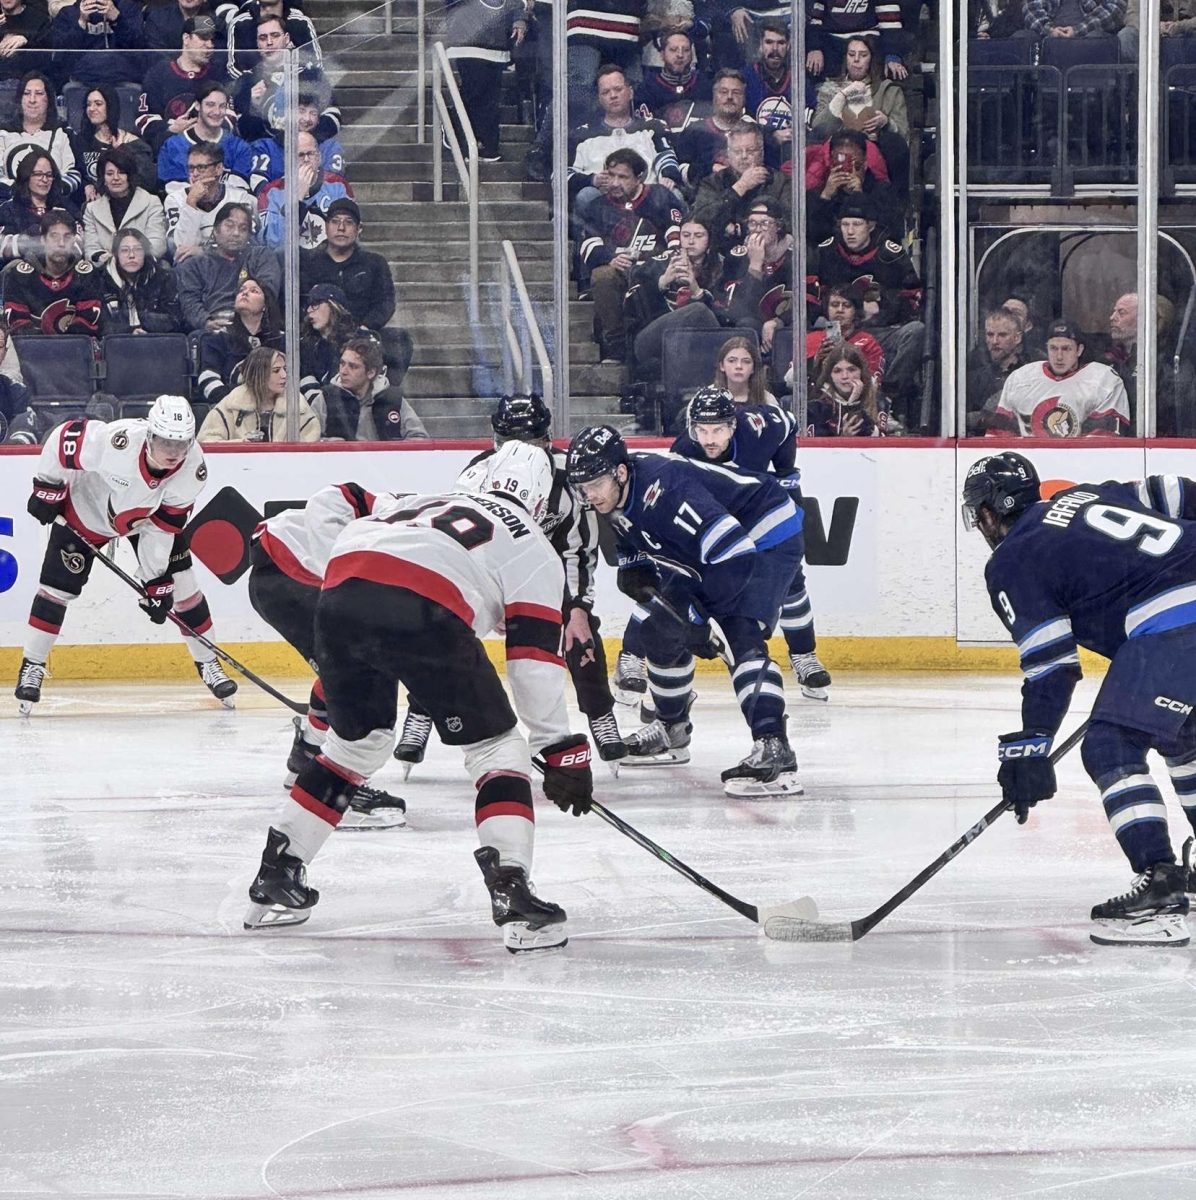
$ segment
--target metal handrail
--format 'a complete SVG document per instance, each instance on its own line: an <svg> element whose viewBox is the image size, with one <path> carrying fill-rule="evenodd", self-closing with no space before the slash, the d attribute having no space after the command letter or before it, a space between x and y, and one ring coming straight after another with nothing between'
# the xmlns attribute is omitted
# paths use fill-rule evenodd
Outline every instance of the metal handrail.
<svg viewBox="0 0 1196 1200"><path fill-rule="evenodd" d="M554 395L554 378L552 366L526 286L512 241L505 240L501 243L502 255L500 262L501 282L501 309L504 382L507 391L527 393L535 390L529 345L539 366L541 379L540 393L551 407ZM523 316L521 330L517 332L512 320L512 290L517 299Z"/></svg>
<svg viewBox="0 0 1196 1200"><path fill-rule="evenodd" d="M426 40L425 34L426 26L426 0L418 0L417 7L416 39L417 49L417 136L419 144L424 144L426 139L426 56L425 50Z"/></svg>
<svg viewBox="0 0 1196 1200"><path fill-rule="evenodd" d="M433 43L433 102L432 121L434 202L443 203L443 142L447 138L460 183L466 194L469 212L470 320L477 322L479 299L479 214L478 145L462 100L443 41ZM460 142L441 89L446 89L459 119L466 146L466 156L461 153Z"/></svg>

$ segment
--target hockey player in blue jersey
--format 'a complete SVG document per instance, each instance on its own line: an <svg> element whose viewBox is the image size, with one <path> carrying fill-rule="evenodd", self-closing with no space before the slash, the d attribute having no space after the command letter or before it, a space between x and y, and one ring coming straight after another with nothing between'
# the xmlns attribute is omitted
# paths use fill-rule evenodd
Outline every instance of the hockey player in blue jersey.
<svg viewBox="0 0 1196 1200"><path fill-rule="evenodd" d="M796 466L796 419L777 405L737 405L728 391L713 385L701 389L692 397L687 410L687 430L674 441L671 451L699 461L709 461L761 473L772 473L800 507L800 473ZM802 564L800 560L781 609L780 626L803 695L811 699L826 701L832 677L817 657L813 615L806 587ZM801 553L804 559L804 534Z"/></svg>
<svg viewBox="0 0 1196 1200"><path fill-rule="evenodd" d="M721 775L727 793L736 797L801 793L796 774L796 760L785 735L785 704L780 672L768 656L767 641L800 555L801 510L774 478L665 454L629 454L623 438L610 426L584 428L571 442L567 459L568 482L595 511L609 519L628 558L643 560L624 569L623 588L650 605L647 626L648 678L658 717L625 739L630 753L624 764L685 762L692 728L688 719L695 655L715 657L706 617L719 621L733 658L732 678L738 700L753 737L751 754ZM656 592L671 606L673 616L652 601Z"/></svg>
<svg viewBox="0 0 1196 1200"><path fill-rule="evenodd" d="M1036 468L1021 455L1009 451L980 460L969 471L962 490L964 527L980 529L993 551L984 573L993 607L1017 644L1024 673L1021 731L1000 736L998 782L1021 823L1031 807L1055 794L1055 774L1047 755L1081 674L1077 650L1080 645L1111 660L1082 745L1084 767L1099 789L1111 828L1137 876L1130 890L1092 908L1097 944L1186 945L1191 837L1184 845L1184 865L1178 865L1170 840L1163 799L1148 770L1145 756L1151 748L1163 756L1187 820L1196 829L1196 591L1196 483L1176 476L1153 476L1139 483L1076 484L1041 502Z"/></svg>

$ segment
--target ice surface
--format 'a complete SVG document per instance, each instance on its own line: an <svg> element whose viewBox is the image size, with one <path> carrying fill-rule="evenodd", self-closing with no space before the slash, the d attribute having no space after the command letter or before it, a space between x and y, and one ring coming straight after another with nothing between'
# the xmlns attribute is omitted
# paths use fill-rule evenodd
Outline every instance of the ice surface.
<svg viewBox="0 0 1196 1200"><path fill-rule="evenodd" d="M410 802L408 830L334 837L309 871L323 898L306 926L248 935L239 926L267 826L280 804L290 715L243 683L237 713L222 712L196 683L147 687L50 683L33 718L0 717L4 828L0 851L0 1196L490 1200L713 1200L1049 1196L1146 1200L1191 1194L1196 1145L1186 1123L1196 1096L1193 950L1100 949L1088 941L1087 909L1131 881L1075 752L1060 768L1061 791L1021 828L1005 817L863 941L851 945L779 944L603 823L540 806L536 887L570 911L566 950L519 960L504 952L473 855L472 794L456 753L435 745L405 786L394 763L377 780ZM792 700L791 728L807 794L789 801L727 801L717 773L746 753L748 739L726 683L701 675L692 763L683 768L600 777L599 796L629 821L736 896L762 906L812 894L826 920L859 918L888 898L994 803L995 734L1017 727L1017 682L1009 677L839 677L828 705ZM1167 788L1177 849L1184 819Z"/></svg>

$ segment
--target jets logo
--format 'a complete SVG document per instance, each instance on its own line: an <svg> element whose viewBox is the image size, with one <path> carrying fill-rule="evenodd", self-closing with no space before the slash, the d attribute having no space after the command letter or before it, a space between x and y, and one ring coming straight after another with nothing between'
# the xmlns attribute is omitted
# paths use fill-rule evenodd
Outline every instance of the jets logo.
<svg viewBox="0 0 1196 1200"><path fill-rule="evenodd" d="M113 434L111 438L111 445L115 450L122 451L128 447L129 441L127 434L123 432L119 431Z"/></svg>
<svg viewBox="0 0 1196 1200"><path fill-rule="evenodd" d="M662 494L663 489L658 479L652 483L645 492L643 498L643 506L645 509L650 508L656 504Z"/></svg>
<svg viewBox="0 0 1196 1200"><path fill-rule="evenodd" d="M758 436L763 433L766 426L766 422L763 414L756 412L747 412L745 415L747 423Z"/></svg>
<svg viewBox="0 0 1196 1200"><path fill-rule="evenodd" d="M60 553L61 560L67 571L78 576L83 573L85 566L85 559L82 553L64 548Z"/></svg>

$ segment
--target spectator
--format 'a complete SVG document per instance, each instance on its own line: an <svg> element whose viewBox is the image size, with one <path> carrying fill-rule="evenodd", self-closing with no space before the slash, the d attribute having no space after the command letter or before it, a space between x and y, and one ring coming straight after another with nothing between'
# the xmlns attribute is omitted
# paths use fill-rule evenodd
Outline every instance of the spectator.
<svg viewBox="0 0 1196 1200"><path fill-rule="evenodd" d="M202 334L198 349L198 388L204 403L217 404L242 380L242 365L249 353L261 346L282 350L284 346L284 327L282 314L277 300L262 283L247 276L237 289L233 304L233 315L229 324L221 330Z"/></svg>
<svg viewBox="0 0 1196 1200"><path fill-rule="evenodd" d="M856 285L834 284L824 290L822 300L827 326L808 332L806 340L806 354L809 380L814 383L827 356L839 344L853 345L863 356L877 390L881 390L884 372L884 353L878 341L866 330L860 327L863 304L863 289Z"/></svg>
<svg viewBox="0 0 1196 1200"><path fill-rule="evenodd" d="M1124 23L1117 33L1119 48L1119 61L1123 63L1132 63L1137 61L1139 41L1139 0L1127 0ZM1160 23L1160 36L1167 36L1163 29L1180 23L1163 19ZM1174 7L1164 2L1160 11ZM1187 0L1178 0L1178 3L1187 5Z"/></svg>
<svg viewBox="0 0 1196 1200"><path fill-rule="evenodd" d="M642 157L631 148L612 151L602 167L607 183L605 193L593 192L588 202L579 204L576 216L580 234L578 283L581 293L591 293L594 304L594 334L604 361L623 361L626 356L626 337L623 316L623 305L631 271L637 261L678 245L680 226L687 212L683 201L664 188L645 184L647 166Z"/></svg>
<svg viewBox="0 0 1196 1200"><path fill-rule="evenodd" d="M746 78L739 70L723 69L715 75L712 88L713 108L711 115L700 121L692 122L676 139L676 157L683 166L684 180L695 189L710 174L727 166L727 134L742 125L746 117ZM775 168L782 166L778 146L765 135L765 164Z"/></svg>
<svg viewBox="0 0 1196 1200"><path fill-rule="evenodd" d="M65 96L75 89L101 84L117 84L123 82L139 82L147 64L134 53L145 48L142 8L135 0L77 0L59 11L53 20L52 31L56 68L69 82L64 89Z"/></svg>
<svg viewBox="0 0 1196 1200"><path fill-rule="evenodd" d="M148 49L176 52L185 33L194 32L195 24L189 32L187 24L201 22L211 30L207 40L214 45L217 37L217 27L215 19L211 14L206 0L149 0L144 11L144 39Z"/></svg>
<svg viewBox="0 0 1196 1200"><path fill-rule="evenodd" d="M373 335L357 323L351 313L348 299L340 288L330 284L320 284L312 288L307 299L302 323L300 349L301 391L316 408L314 396L318 396L322 387L335 379L344 345L352 338Z"/></svg>
<svg viewBox="0 0 1196 1200"><path fill-rule="evenodd" d="M263 181L255 168L254 154L248 143L228 130L229 100L224 85L214 81L201 85L197 93L197 109L194 124L188 129L164 139L158 157L158 180L165 184L167 196L186 187L188 180L187 164L190 148L202 142L219 145L223 153L224 172L223 181L227 184L231 182L237 189L256 191Z"/></svg>
<svg viewBox="0 0 1196 1200"><path fill-rule="evenodd" d="M1009 375L1027 362L1021 319L1017 313L1006 307L989 310L984 323L985 345L976 347L969 353L966 366L966 389L967 405L966 428L969 436L981 435L987 427Z"/></svg>
<svg viewBox="0 0 1196 1200"><path fill-rule="evenodd" d="M594 199L594 192L606 193L612 185L603 165L614 149L625 149L636 152L647 165L646 183L662 183L675 190L681 186L682 174L663 125L655 120L644 120L635 116L632 109L632 90L622 69L604 65L597 76L597 95L603 118L573 129L570 134L569 191L575 210Z"/></svg>
<svg viewBox="0 0 1196 1200"><path fill-rule="evenodd" d="M113 240L113 252L101 276L103 288L101 330L104 335L123 333L176 333L182 331L182 320L178 302L176 279L173 270L156 256L149 240L141 230L127 226L120 229Z"/></svg>
<svg viewBox="0 0 1196 1200"><path fill-rule="evenodd" d="M846 44L843 75L824 82L819 90L811 132L819 140L831 137L842 129L855 129L876 144L884 159L890 179L902 196L907 196L909 189L909 124L905 96L901 87L880 75L873 53L873 42L865 38L850 38Z"/></svg>
<svg viewBox="0 0 1196 1200"><path fill-rule="evenodd" d="M58 125L55 91L48 78L35 70L25 75L18 86L18 129L0 131L0 155L3 161L3 178L5 183L12 184L15 178L17 160L29 146L35 146L47 152L53 158L62 187L54 199L59 200L72 196L81 183L81 175L68 131Z"/></svg>
<svg viewBox="0 0 1196 1200"><path fill-rule="evenodd" d="M1025 29L1017 32L1013 36L1039 39L1052 38L1074 38L1115 36L1124 24L1126 12L1126 0L1024 0Z"/></svg>
<svg viewBox="0 0 1196 1200"><path fill-rule="evenodd" d="M767 18L760 25L759 57L746 70L745 110L747 118L769 131L776 142L785 147L785 157L789 157L789 145L792 141L794 90L790 64L790 38L787 24L778 18Z"/></svg>
<svg viewBox="0 0 1196 1200"><path fill-rule="evenodd" d="M207 82L225 83L226 79L223 65L215 59L217 25L211 16L202 12L182 22L181 51L175 59L154 63L145 74L137 124L138 133L156 152L168 137L187 132L197 120L199 89ZM177 11L174 0L170 0L170 11ZM147 12L166 10L164 6Z"/></svg>
<svg viewBox="0 0 1196 1200"><path fill-rule="evenodd" d="M884 75L893 80L904 80L909 73L901 60L906 46L900 4L893 0L814 0L807 36L807 71L813 76L838 74L847 42L852 38L861 35L876 39L878 57L884 57Z"/></svg>
<svg viewBox="0 0 1196 1200"><path fill-rule="evenodd" d="M0 0L0 80L18 79L31 69L48 68L51 57L51 20L45 4L39 0Z"/></svg>
<svg viewBox="0 0 1196 1200"><path fill-rule="evenodd" d="M198 438L200 442L257 442L286 443L288 406L292 403L298 407L299 442L315 442L320 440L321 430L319 418L296 391L292 401L287 394L287 376L284 355L278 350L263 345L250 352L243 365L243 382L232 390L208 413L201 426Z"/></svg>
<svg viewBox="0 0 1196 1200"><path fill-rule="evenodd" d="M12 334L78 334L92 337L98 332L102 286L96 270L85 260L79 260L77 252L77 225L73 216L63 209L52 209L41 220L41 251L11 262L3 271L4 317Z"/></svg>
<svg viewBox="0 0 1196 1200"><path fill-rule="evenodd" d="M30 394L21 381L12 376L5 361L10 349L7 325L0 316L0 442L4 442L24 423L19 420L31 409L32 402ZM31 433L18 439L19 443L34 444L36 437Z"/></svg>
<svg viewBox="0 0 1196 1200"><path fill-rule="evenodd" d="M257 278L276 300L281 290L281 270L276 253L265 246L250 243L253 218L248 210L235 202L227 202L217 211L213 229L213 246L201 254L188 257L180 266L177 273L180 304L187 329L217 332L231 321L234 297L241 281L247 277Z"/></svg>
<svg viewBox="0 0 1196 1200"><path fill-rule="evenodd" d="M102 152L98 161L99 191L97 198L87 205L84 212L84 256L99 267L112 258L114 237L117 229L132 227L144 234L153 257L161 258L167 251L166 220L162 204L158 197L138 185L137 165L131 153L123 147L116 147Z"/></svg>
<svg viewBox="0 0 1196 1200"><path fill-rule="evenodd" d="M792 306L792 256L793 242L785 211L775 200L766 198L751 205L744 227L746 235L742 243L733 249L728 257L724 278L726 314L730 323L738 327L750 327L760 332L762 349L769 352L776 328L783 321L788 322Z"/></svg>
<svg viewBox="0 0 1196 1200"><path fill-rule="evenodd" d="M841 342L823 360L813 395L808 404L807 436L826 437L880 437L887 433L887 419L874 381L863 356L857 348Z"/></svg>
<svg viewBox="0 0 1196 1200"><path fill-rule="evenodd" d="M1019 295L1011 294L998 306L1012 312L1021 319L1024 353L1027 361L1041 360L1046 358L1045 343L1034 322L1029 303Z"/></svg>
<svg viewBox="0 0 1196 1200"><path fill-rule="evenodd" d="M262 19L267 16L278 17L286 37L285 45L303 49L302 60L309 67L320 68L322 59L315 26L298 5L286 0L252 0L238 8L233 3L218 3L217 15L225 15L227 42L227 75L233 79L253 71L260 65L262 54L257 37Z"/></svg>
<svg viewBox="0 0 1196 1200"><path fill-rule="evenodd" d="M751 406L776 403L776 396L766 388L765 374L755 338L734 334L726 340L719 349L715 364L713 384L729 392L736 404Z"/></svg>
<svg viewBox="0 0 1196 1200"><path fill-rule="evenodd" d="M351 312L358 324L376 332L388 324L395 312L395 289L389 265L382 256L366 249L359 241L362 228L360 211L353 199L334 200L325 215L326 239L317 249L301 253L300 274L301 290L305 297L317 284L333 284L348 298Z"/></svg>
<svg viewBox="0 0 1196 1200"><path fill-rule="evenodd" d="M727 133L726 144L727 169L712 173L701 181L694 203L694 214L714 232L717 248L723 252L742 242L746 232L744 224L747 215L756 202L763 199L772 199L786 216L789 212L791 184L787 176L764 165L764 131L757 125L745 122Z"/></svg>
<svg viewBox="0 0 1196 1200"><path fill-rule="evenodd" d="M657 38L662 60L661 66L647 68L635 94L635 105L640 116L650 116L661 121L670 131L682 131L697 115L697 107L707 105L712 99L712 87L710 79L696 64L691 36L684 31L672 30L663 33Z"/></svg>
<svg viewBox="0 0 1196 1200"><path fill-rule="evenodd" d="M38 151L26 153L17 166L12 198L0 205L0 256L6 259L20 258L40 244L42 219L53 208L60 205L76 220L77 212L69 201L59 198L62 191L56 166L48 154Z"/></svg>
<svg viewBox="0 0 1196 1200"><path fill-rule="evenodd" d="M486 163L502 160L499 147L502 75L511 62L510 47L521 45L527 32L524 1L519 0L449 0L445 20L445 37L448 57L456 67L462 101L478 144L479 158Z"/></svg>
<svg viewBox="0 0 1196 1200"><path fill-rule="evenodd" d="M119 148L129 155L134 169L127 173L132 187L154 186L156 172L153 154L146 142L118 125L120 110L119 98L114 88L104 85L91 88L87 93L83 112L80 117L76 147L83 179L85 200L90 203L100 195L97 177L99 159L106 150Z"/></svg>
<svg viewBox="0 0 1196 1200"><path fill-rule="evenodd" d="M566 10L568 58L568 84L569 126L588 122L591 114L588 110L593 101L593 85L605 63L622 69L633 86L641 76L640 27L645 4L642 0L568 0Z"/></svg>
<svg viewBox="0 0 1196 1200"><path fill-rule="evenodd" d="M256 211L256 200L233 180L225 184L223 149L219 144L201 142L190 147L187 157L188 187L184 190L176 190L167 196L164 207L168 245L176 265L195 255L203 252L211 235L216 213L228 202L239 204L249 211Z"/></svg>
<svg viewBox="0 0 1196 1200"><path fill-rule="evenodd" d="M1078 329L1065 319L1052 324L1047 331L1047 361L1031 362L1009 373L988 431L989 436L1017 435L1050 438L1076 438L1082 436L1122 434L1130 428L1129 402L1122 380L1109 365L1093 362L1081 365L1084 343Z"/></svg>
<svg viewBox="0 0 1196 1200"><path fill-rule="evenodd" d="M1009 38L1025 27L1022 0L969 0L968 19L968 38L979 40Z"/></svg>
<svg viewBox="0 0 1196 1200"><path fill-rule="evenodd" d="M301 248L310 250L320 245L325 239L325 215L335 200L354 197L351 186L340 175L326 175L322 168L319 146L313 134L301 131L297 136L297 148L299 187L299 221L298 240ZM257 202L260 216L259 239L268 246L282 247L286 229L286 194L285 179L278 179L267 184L259 194Z"/></svg>
<svg viewBox="0 0 1196 1200"><path fill-rule="evenodd" d="M829 170L824 179L808 169L806 180L807 236L813 241L820 241L833 235L835 226L845 207L865 201L872 217L886 237L899 238L904 230L904 216L901 203L895 189L876 174L868 163L868 141L860 131L845 129L832 136L829 142Z"/></svg>
<svg viewBox="0 0 1196 1200"><path fill-rule="evenodd" d="M345 175L345 151L335 134L322 132L330 125L321 114L320 99L314 93L300 92L297 101L298 115L297 122L299 132L309 132L315 135L319 143L321 167L326 174ZM259 172L268 180L279 179L284 173L284 150L285 130L280 129L253 142L251 147L259 157Z"/></svg>
<svg viewBox="0 0 1196 1200"><path fill-rule="evenodd" d="M352 338L343 346L337 377L325 390L328 417L327 436L360 441L384 441L428 438L427 431L412 407L404 398L398 387L390 384L385 371L382 346L374 338Z"/></svg>

